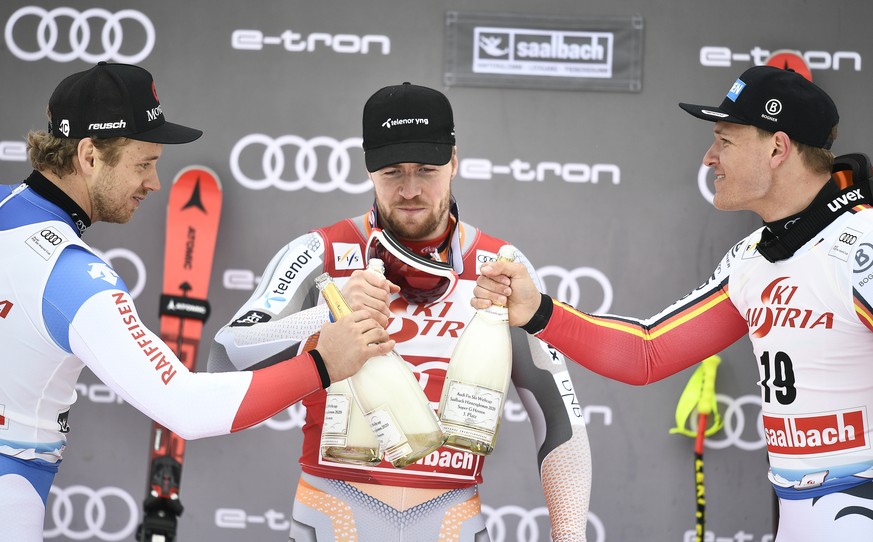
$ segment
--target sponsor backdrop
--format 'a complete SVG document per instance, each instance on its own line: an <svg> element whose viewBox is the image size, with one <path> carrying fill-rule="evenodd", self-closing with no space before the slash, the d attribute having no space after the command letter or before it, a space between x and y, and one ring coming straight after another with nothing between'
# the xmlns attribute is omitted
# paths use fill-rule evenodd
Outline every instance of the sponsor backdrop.
<svg viewBox="0 0 873 542"><path fill-rule="evenodd" d="M461 163L454 188L463 218L519 245L537 267L549 293L584 310L648 316L703 282L730 246L760 223L749 213L721 213L711 207L712 175L699 164L711 140L711 126L680 111L677 101L718 104L738 74L782 48L801 52L815 80L832 94L843 115L836 152L869 152L873 45L867 29L873 6L864 0L833 3L670 0L656 4L640 0L427 2L262 0L257 2L50 1L0 3L0 71L3 81L0 135L0 180L17 183L29 173L23 142L27 130L45 127L44 109L59 79L103 59L141 64L154 73L167 118L202 128L206 135L194 144L166 148L159 167L165 189L182 167L200 163L218 172L226 197L210 294L213 316L204 329L207 342L249 295L267 261L282 244L306 230L366 211L373 200L360 149L360 113L366 98L381 86L408 81L444 90L454 105ZM641 389L614 382L570 366L591 439L594 466L589 541L693 540L695 502L691 438L669 434L677 401L691 371ZM297 406L244 433L189 443L183 475L179 541L285 541L298 468L304 410ZM48 503L47 540L132 540L145 490L150 422L85 370L69 420L72 427L67 454ZM716 388L726 428L706 442L707 541L771 542L773 527L755 361L745 340L723 352ZM550 538L529 422L515 394L507 403L497 450L487 463L482 494L494 541L544 541ZM128 226L94 226L85 236L127 281L145 320L157 329L167 190L153 195ZM205 370L206 344L197 367Z"/></svg>

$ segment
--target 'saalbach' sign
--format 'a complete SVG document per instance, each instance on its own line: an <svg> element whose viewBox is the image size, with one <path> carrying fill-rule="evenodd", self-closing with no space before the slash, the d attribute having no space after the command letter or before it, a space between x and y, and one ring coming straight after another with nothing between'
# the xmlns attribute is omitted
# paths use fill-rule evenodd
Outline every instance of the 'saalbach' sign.
<svg viewBox="0 0 873 542"><path fill-rule="evenodd" d="M446 48L444 81L446 85L620 91L639 92L642 87L641 76L643 20L638 16L573 18L452 12L446 16Z"/></svg>

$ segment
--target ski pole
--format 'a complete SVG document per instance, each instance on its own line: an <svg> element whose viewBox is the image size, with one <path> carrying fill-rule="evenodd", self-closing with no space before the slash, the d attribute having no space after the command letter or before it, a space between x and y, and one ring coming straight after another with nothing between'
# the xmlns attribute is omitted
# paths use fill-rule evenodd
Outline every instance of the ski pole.
<svg viewBox="0 0 873 542"><path fill-rule="evenodd" d="M696 511L695 542L703 542L705 533L706 513L705 481L703 456L705 437L713 434L722 428L722 421L718 412L715 391L716 372L720 359L716 354L702 361L694 372L680 398L676 412L677 427L671 429L669 433L679 433L695 438L694 453ZM696 432L683 427L694 409L698 414ZM706 428L711 414L713 422L711 426Z"/></svg>

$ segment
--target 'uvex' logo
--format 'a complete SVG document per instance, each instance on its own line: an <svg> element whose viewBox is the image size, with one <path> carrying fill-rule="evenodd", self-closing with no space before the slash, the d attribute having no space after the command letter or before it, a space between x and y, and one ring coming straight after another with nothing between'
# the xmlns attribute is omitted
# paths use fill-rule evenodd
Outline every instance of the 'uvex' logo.
<svg viewBox="0 0 873 542"><path fill-rule="evenodd" d="M836 212L851 202L863 202L864 197L860 189L856 189L840 196L828 203L828 207L832 212Z"/></svg>
<svg viewBox="0 0 873 542"><path fill-rule="evenodd" d="M765 287L760 297L764 307L748 308L746 316L747 323L750 329L757 328L751 335L756 338L764 338L774 327L808 329L821 325L828 329L833 327L834 316L832 312L827 312L815 315L811 309L802 309L789 306L798 290L798 286L780 284L789 277L779 277Z"/></svg>

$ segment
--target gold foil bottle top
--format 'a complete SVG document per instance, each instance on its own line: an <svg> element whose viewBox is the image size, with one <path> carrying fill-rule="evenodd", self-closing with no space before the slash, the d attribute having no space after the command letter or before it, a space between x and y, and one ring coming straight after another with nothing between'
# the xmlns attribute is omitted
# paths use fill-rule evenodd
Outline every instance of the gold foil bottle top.
<svg viewBox="0 0 873 542"><path fill-rule="evenodd" d="M516 261L516 250L514 246L509 244L507 244L500 247L497 254L497 261L514 262ZM508 322L508 314L504 305L500 305L495 303L492 309L482 309L486 313L496 313L502 321L505 317Z"/></svg>
<svg viewBox="0 0 873 542"><path fill-rule="evenodd" d="M384 263L380 258L376 258L369 259L367 269L375 272L381 275L385 275L385 268Z"/></svg>
<svg viewBox="0 0 873 542"><path fill-rule="evenodd" d="M315 282L330 310L335 320L352 313L352 309L344 298L340 290L331 276L327 273L323 273L315 278Z"/></svg>
<svg viewBox="0 0 873 542"><path fill-rule="evenodd" d="M514 246L508 244L503 246L498 250L497 257L497 261L503 261L512 262L516 261L516 250Z"/></svg>

